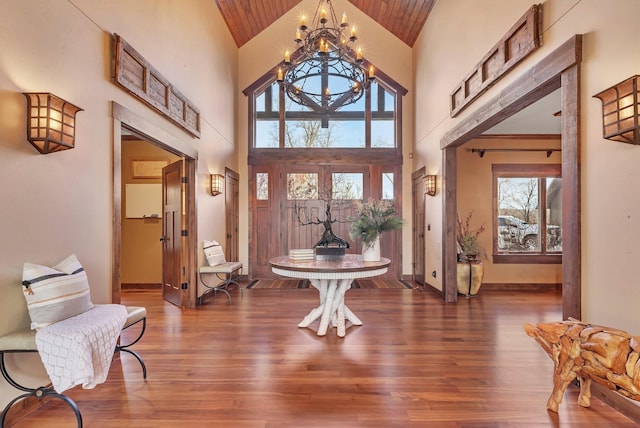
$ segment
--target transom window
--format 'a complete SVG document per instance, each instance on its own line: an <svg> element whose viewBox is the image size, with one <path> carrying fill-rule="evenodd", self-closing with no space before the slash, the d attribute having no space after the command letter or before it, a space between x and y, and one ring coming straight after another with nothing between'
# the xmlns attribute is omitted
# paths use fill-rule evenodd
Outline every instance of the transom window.
<svg viewBox="0 0 640 428"><path fill-rule="evenodd" d="M253 148L396 148L399 144L396 129L397 116L396 107L396 94L379 83L374 81L366 91L365 95L355 103L344 106L332 112L325 114L314 111L308 107L296 104L288 98L280 88L279 83L275 82L255 94Z"/></svg>
<svg viewBox="0 0 640 428"><path fill-rule="evenodd" d="M562 182L560 165L493 165L494 211L493 245L494 263L514 263L561 262L562 244L562 201L561 196ZM539 257L538 261L531 258L531 256Z"/></svg>

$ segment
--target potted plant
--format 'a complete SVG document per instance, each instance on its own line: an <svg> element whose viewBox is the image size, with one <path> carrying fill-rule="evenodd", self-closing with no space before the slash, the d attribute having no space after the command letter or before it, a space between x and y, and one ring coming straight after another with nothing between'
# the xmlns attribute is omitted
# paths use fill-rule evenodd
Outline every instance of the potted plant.
<svg viewBox="0 0 640 428"><path fill-rule="evenodd" d="M362 249L363 261L380 261L380 235L384 232L401 229L403 223L402 219L396 215L396 210L391 200L376 200L370 199L366 202L358 203L355 209L355 214L351 219L353 222L351 226L349 234L352 239L359 238L362 242Z"/></svg>
<svg viewBox="0 0 640 428"><path fill-rule="evenodd" d="M457 271L457 287L460 294L467 296L473 296L477 293L482 283L483 273L483 266L480 258L486 257L485 252L480 243L479 236L485 229L483 225L478 228L472 228L471 223L473 212L471 211L463 221L458 213L456 227L456 232L458 260Z"/></svg>

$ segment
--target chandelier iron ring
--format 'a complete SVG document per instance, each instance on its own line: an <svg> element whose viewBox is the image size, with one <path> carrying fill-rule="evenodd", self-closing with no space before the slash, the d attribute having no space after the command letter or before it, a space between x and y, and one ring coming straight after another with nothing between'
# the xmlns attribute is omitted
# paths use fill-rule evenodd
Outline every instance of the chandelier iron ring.
<svg viewBox="0 0 640 428"><path fill-rule="evenodd" d="M357 39L355 25L350 30L346 14L343 14L341 23L337 20L331 0L319 0L318 7L309 28L304 15L296 32L294 40L298 48L292 55L287 49L283 61L277 71L277 80L291 100L316 112L325 114L334 112L347 105L358 101L375 78L373 66L369 66L368 70L363 67L363 56L361 48L354 46Z"/></svg>

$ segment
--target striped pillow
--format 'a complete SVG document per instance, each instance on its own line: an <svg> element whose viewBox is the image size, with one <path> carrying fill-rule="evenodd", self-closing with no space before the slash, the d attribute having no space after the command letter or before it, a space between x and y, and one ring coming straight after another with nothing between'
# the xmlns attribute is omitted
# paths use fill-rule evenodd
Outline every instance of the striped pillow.
<svg viewBox="0 0 640 428"><path fill-rule="evenodd" d="M207 241L205 240L203 244L205 256L208 262L209 266L214 266L226 263L225 255L221 245L216 241Z"/></svg>
<svg viewBox="0 0 640 428"><path fill-rule="evenodd" d="M74 254L70 256L55 266L49 267L28 263L24 264L22 280L24 294L32 323L31 328L36 330L51 324L74 316L93 308L86 272Z"/></svg>

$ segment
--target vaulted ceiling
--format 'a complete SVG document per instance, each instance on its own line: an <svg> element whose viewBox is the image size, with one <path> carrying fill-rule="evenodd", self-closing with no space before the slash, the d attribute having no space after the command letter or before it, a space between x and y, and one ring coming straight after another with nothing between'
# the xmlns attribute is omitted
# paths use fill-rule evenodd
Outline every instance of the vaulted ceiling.
<svg viewBox="0 0 640 428"><path fill-rule="evenodd" d="M347 0L412 48L416 41L436 0ZM295 6L302 0L216 0L217 5L238 47L243 45Z"/></svg>

